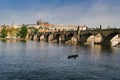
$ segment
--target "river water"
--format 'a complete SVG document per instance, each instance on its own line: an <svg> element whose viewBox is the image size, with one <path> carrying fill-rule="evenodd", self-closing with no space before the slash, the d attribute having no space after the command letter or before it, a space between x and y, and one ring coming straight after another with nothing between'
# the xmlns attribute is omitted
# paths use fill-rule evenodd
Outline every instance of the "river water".
<svg viewBox="0 0 120 80"><path fill-rule="evenodd" d="M78 46L73 45L69 45L52 43L48 43L32 41L17 41L19 42L13 41L0 41L0 80L120 80L120 48L116 47L112 47L103 45L104 46L98 45L92 45L94 44L88 45L81 45L83 46L77 45ZM68 59L69 54L70 55L75 55L73 54L77 54L80 55L76 58L74 58Z"/></svg>

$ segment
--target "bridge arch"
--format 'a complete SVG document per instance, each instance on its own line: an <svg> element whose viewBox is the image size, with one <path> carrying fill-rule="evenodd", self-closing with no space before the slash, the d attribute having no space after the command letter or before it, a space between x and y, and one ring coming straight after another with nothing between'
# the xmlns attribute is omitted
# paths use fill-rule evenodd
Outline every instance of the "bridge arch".
<svg viewBox="0 0 120 80"><path fill-rule="evenodd" d="M44 41L45 39L45 38L44 34L41 34L39 38L41 40L39 41Z"/></svg>
<svg viewBox="0 0 120 80"><path fill-rule="evenodd" d="M88 37L89 37L94 34L90 33L86 33L81 35L80 36L80 43L83 44L86 42L87 42Z"/></svg>
<svg viewBox="0 0 120 80"><path fill-rule="evenodd" d="M114 32L109 33L106 37L105 33L104 35L101 36L103 36L102 43L111 43L111 39L117 35L118 34L120 33L116 32L112 31Z"/></svg>
<svg viewBox="0 0 120 80"><path fill-rule="evenodd" d="M53 34L49 34L48 37L48 41L52 41L53 39Z"/></svg>
<svg viewBox="0 0 120 80"><path fill-rule="evenodd" d="M74 36L76 35L73 33L68 33L70 34L66 35L66 40L65 41L71 40L75 38Z"/></svg>
<svg viewBox="0 0 120 80"><path fill-rule="evenodd" d="M57 43L61 42L63 39L63 38L62 34L58 33L57 33L53 35L53 40L57 40Z"/></svg>
<svg viewBox="0 0 120 80"><path fill-rule="evenodd" d="M52 33L48 33L44 34L46 42L50 41L49 40L49 37L51 34Z"/></svg>

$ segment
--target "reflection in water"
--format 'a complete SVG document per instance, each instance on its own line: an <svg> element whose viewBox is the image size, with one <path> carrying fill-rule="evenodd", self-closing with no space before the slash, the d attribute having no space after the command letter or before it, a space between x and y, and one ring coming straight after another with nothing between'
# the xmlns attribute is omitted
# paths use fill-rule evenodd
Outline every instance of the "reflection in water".
<svg viewBox="0 0 120 80"><path fill-rule="evenodd" d="M101 59L99 58L103 55L113 55L114 53L114 52L113 48L109 45L105 45L95 44L96 45L92 45L91 48L91 55L95 57L97 59Z"/></svg>
<svg viewBox="0 0 120 80"><path fill-rule="evenodd" d="M6 42L0 41L0 79L3 80L119 80L120 68L120 49L118 48L111 48L110 46L92 45L82 45L80 46L76 45L76 46L61 44L48 43L31 41L23 42L25 41L21 41L13 42L15 41L9 42L8 41ZM68 55L75 55L73 54L77 54L76 57L77 57L74 61L74 59L68 59Z"/></svg>
<svg viewBox="0 0 120 80"><path fill-rule="evenodd" d="M110 45L106 45L94 44L96 45L92 45L91 48L95 53L111 53L109 54L113 53L113 49Z"/></svg>
<svg viewBox="0 0 120 80"><path fill-rule="evenodd" d="M12 40L7 39L9 40L0 40L3 42L27 42L27 40L18 40L10 39Z"/></svg>
<svg viewBox="0 0 120 80"><path fill-rule="evenodd" d="M100 59L100 56L101 52L100 54L101 50L101 46L99 45L92 45L91 48L91 57L97 59L97 60Z"/></svg>
<svg viewBox="0 0 120 80"><path fill-rule="evenodd" d="M108 54L113 53L113 50L111 46L109 45L103 44L105 45L101 45L101 53L110 53Z"/></svg>

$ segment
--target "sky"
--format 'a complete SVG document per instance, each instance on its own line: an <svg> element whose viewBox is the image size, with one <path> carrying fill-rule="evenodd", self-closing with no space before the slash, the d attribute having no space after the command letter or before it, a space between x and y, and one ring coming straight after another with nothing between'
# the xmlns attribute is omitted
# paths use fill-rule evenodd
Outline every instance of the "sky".
<svg viewBox="0 0 120 80"><path fill-rule="evenodd" d="M120 0L0 0L0 25L7 24L15 23L16 24L32 24L36 23L36 20L41 18L44 21L46 21L53 24L70 25L85 25L89 27L99 27L101 24L103 27L107 27L108 25L112 27L120 27Z"/></svg>

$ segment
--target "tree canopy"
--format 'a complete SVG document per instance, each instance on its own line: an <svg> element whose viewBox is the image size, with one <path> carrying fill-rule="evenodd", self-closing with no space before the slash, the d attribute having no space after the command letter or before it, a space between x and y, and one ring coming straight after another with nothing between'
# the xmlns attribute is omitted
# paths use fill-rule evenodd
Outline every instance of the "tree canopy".
<svg viewBox="0 0 120 80"><path fill-rule="evenodd" d="M21 38L25 38L27 36L28 30L26 26L24 24L21 28L20 32L20 36Z"/></svg>
<svg viewBox="0 0 120 80"><path fill-rule="evenodd" d="M5 38L7 37L7 31L6 27L3 27L1 33L0 37Z"/></svg>

